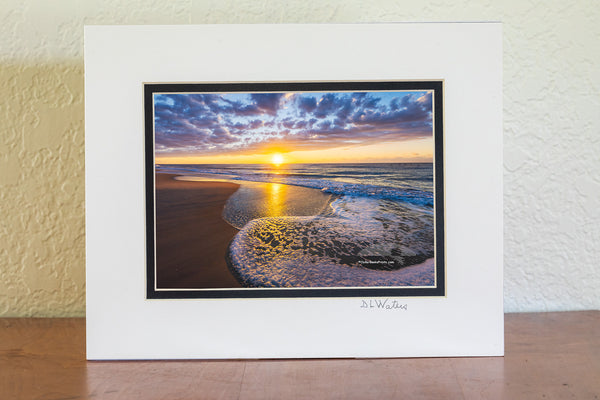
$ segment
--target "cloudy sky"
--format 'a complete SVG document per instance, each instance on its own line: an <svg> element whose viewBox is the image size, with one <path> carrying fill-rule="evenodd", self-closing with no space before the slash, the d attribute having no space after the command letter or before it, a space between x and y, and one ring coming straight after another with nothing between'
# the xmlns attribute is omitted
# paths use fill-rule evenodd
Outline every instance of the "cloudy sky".
<svg viewBox="0 0 600 400"><path fill-rule="evenodd" d="M155 150L157 163L213 163L265 162L277 152L288 162L415 162L431 161L433 152L432 109L432 95L430 91L410 92L353 92L258 93L224 93L196 94L184 93L154 94L155 116Z"/></svg>

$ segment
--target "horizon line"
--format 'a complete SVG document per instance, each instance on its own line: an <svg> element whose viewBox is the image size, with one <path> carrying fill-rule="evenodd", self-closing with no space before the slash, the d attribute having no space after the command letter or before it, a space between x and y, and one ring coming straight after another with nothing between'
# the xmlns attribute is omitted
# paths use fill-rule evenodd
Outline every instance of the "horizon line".
<svg viewBox="0 0 600 400"><path fill-rule="evenodd" d="M420 164L427 163L432 164L435 162L433 161L415 161L393 162L303 162L288 162L280 164L280 166L290 165L309 164ZM273 165L273 163L208 163L159 163L155 162L154 164L155 166L162 165Z"/></svg>

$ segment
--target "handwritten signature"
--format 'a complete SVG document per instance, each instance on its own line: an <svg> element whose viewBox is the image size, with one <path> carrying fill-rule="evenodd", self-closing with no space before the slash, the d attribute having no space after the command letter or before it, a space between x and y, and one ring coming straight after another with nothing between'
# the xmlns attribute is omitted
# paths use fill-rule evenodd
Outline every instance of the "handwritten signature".
<svg viewBox="0 0 600 400"><path fill-rule="evenodd" d="M360 308L367 309L374 309L395 310L407 310L407 304L400 303L398 300L389 299L388 297L384 299L375 299L361 300Z"/></svg>

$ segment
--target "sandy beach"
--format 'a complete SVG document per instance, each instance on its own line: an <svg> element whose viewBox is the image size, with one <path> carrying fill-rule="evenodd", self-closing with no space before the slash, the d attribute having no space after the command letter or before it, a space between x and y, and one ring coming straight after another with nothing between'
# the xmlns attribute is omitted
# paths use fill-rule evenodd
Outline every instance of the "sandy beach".
<svg viewBox="0 0 600 400"><path fill-rule="evenodd" d="M239 185L225 182L201 182L179 181L172 179L177 175L158 173L156 177L156 235L158 239L156 248L157 288L233 288L241 286L229 271L225 260L225 256L229 243L238 231L222 219L223 208L228 198L238 189Z"/></svg>

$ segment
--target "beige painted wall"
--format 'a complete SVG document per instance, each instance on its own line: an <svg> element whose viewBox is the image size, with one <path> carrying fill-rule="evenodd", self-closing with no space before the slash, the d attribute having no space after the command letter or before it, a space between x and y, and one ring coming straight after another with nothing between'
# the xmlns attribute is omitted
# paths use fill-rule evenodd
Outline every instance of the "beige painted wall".
<svg viewBox="0 0 600 400"><path fill-rule="evenodd" d="M425 2L385 0L369 1L220 1L178 0L174 1L60 0L55 1L4 0L0 15L0 316L84 316L85 310L84 142L83 67L83 24L322 23L421 21L503 21L504 29L505 305L507 311L555 310L600 308L600 210L600 87L600 8L597 1L454 0Z"/></svg>

